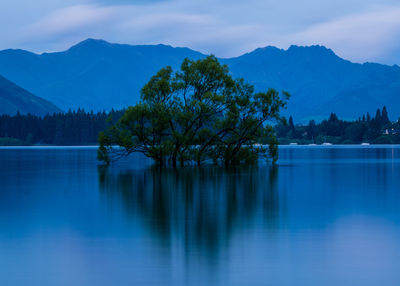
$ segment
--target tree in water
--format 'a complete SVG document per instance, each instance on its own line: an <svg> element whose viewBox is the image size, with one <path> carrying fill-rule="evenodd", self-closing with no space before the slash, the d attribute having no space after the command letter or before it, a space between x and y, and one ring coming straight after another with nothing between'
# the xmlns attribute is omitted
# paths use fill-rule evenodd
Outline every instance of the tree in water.
<svg viewBox="0 0 400 286"><path fill-rule="evenodd" d="M172 67L164 67L141 89L141 101L133 107L129 107L118 122L99 134L99 142L98 159L107 164L121 157L135 152L139 152L153 159L161 166L169 163L175 167L179 161L183 166L186 162L195 162L199 165L206 160L212 160L216 163L222 162L226 165L255 162L262 156L271 159L274 163L277 159L277 141L271 123L281 121L280 110L285 107L290 94L283 92L282 99L278 92L272 89L265 92L256 93L251 85L247 84L243 79L233 79L226 65L221 65L213 55L204 59L195 61L184 59L179 71L173 72Z"/></svg>

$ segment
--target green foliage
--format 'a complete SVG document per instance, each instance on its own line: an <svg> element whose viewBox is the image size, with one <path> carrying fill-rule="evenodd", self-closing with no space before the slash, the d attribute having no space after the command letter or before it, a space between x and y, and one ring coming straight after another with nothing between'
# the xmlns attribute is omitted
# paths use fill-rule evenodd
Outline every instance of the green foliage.
<svg viewBox="0 0 400 286"><path fill-rule="evenodd" d="M86 112L80 109L76 111L70 111L66 113L57 113L42 117L29 114L25 115L18 114L13 116L7 115L0 115L0 137L9 137L17 139L24 142L24 145L62 145L66 146L75 145L93 145L97 144L98 136L99 132L105 129L110 125L115 123L124 114L124 110L120 111L102 112L95 113L91 112Z"/></svg>
<svg viewBox="0 0 400 286"><path fill-rule="evenodd" d="M120 118L125 114L125 110L120 111L102 112L95 113L79 110L66 113L59 113L42 117L31 115L24 115L18 114L13 116L7 115L0 115L0 138L8 138L0 140L2 145L93 145L97 142L100 131L105 130L109 126L117 123ZM400 121L386 124L382 122L380 128L375 119L367 116L362 116L359 120L353 121L342 121L340 129L341 131L339 136L329 136L332 132L329 124L322 129L322 122L317 124L313 120L307 125L294 125L294 130L290 129L283 118L279 124L274 126L274 132L269 133L279 138L279 144L286 144L293 143L304 144L329 142L339 144L359 144L363 142L386 144L387 143L400 144ZM198 134L200 139L204 141L211 136L212 129L204 128ZM390 140L376 139L382 135L387 136ZM185 160L195 155L187 153L183 159ZM261 140L261 144L268 144L268 138ZM197 149L192 147L192 150L196 155ZM207 150L212 151L212 146L208 146ZM104 150L103 155L107 156L108 152ZM382 120L384 120L384 113L382 108ZM204 156L209 157L209 154L203 154ZM109 143L105 142L104 147Z"/></svg>
<svg viewBox="0 0 400 286"><path fill-rule="evenodd" d="M0 146L21 146L25 145L24 141L19 140L15 138L1 137L0 138Z"/></svg>
<svg viewBox="0 0 400 286"><path fill-rule="evenodd" d="M376 144L393 144L393 138L392 140L391 136L387 135L383 135L379 137L375 139L374 139L373 143Z"/></svg>
<svg viewBox="0 0 400 286"><path fill-rule="evenodd" d="M400 144L400 129L399 122L391 123L389 119L386 107L383 107L382 112L378 108L375 117L371 117L368 113L357 120L352 122L339 119L336 114L332 113L328 120L324 120L317 125L312 119L307 126L289 124L289 126L282 124L278 124L275 128L280 144L287 144L291 143L308 144L312 143L321 144L325 142L329 142L335 144L359 144L365 142L373 144Z"/></svg>
<svg viewBox="0 0 400 286"><path fill-rule="evenodd" d="M169 163L176 167L178 161L182 164L189 162L195 162L199 165L206 160L211 160L228 165L234 165L244 163L254 163L258 160L260 155L270 158L275 162L278 154L276 145L277 141L272 127L267 124L281 121L280 110L286 107L289 94L284 91L282 99L278 92L272 89L264 93L255 93L254 88L242 79L236 80L232 78L226 65L221 65L213 55L204 59L195 61L184 59L179 71L175 72L169 67L164 68L151 78L141 91L141 101L136 105L127 109L125 113L118 122L99 135L99 141L100 145L98 158L106 164L135 152L140 152L156 161L160 166ZM112 148L116 144L119 148Z"/></svg>

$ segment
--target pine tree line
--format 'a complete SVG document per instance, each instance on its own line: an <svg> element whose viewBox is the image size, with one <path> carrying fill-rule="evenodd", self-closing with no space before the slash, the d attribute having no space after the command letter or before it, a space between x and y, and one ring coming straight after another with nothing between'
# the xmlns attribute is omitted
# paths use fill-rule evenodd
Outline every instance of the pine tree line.
<svg viewBox="0 0 400 286"><path fill-rule="evenodd" d="M86 112L79 108L77 111L70 111L66 113L57 113L41 117L28 114L26 115L17 114L13 116L7 115L0 115L0 145L30 145L34 144L45 145L63 145L67 146L74 145L96 145L99 132L105 129L111 123L119 119L125 111L97 112Z"/></svg>
<svg viewBox="0 0 400 286"><path fill-rule="evenodd" d="M350 121L340 120L336 114L332 113L328 119L317 124L314 120L309 121L308 125L295 125L291 116L286 124L281 124L276 127L277 136L281 144L287 144L291 142L302 144L320 144L326 142L337 144L359 144L364 142L374 144L400 144L400 130L399 121L391 122L389 119L387 108L383 107L382 111L378 108L374 118L368 113L359 118L355 121Z"/></svg>
<svg viewBox="0 0 400 286"><path fill-rule="evenodd" d="M31 115L0 115L0 145L62 145L66 146L77 145L97 145L99 133L115 122L124 114L125 110L106 112L86 112L81 109L64 113L58 113L42 117ZM374 144L400 144L400 121L390 122L386 106L382 110L378 109L375 115L366 114L354 121L341 120L334 112L329 118L318 123L313 119L306 125L295 125L294 120L291 116L287 123L274 126L280 144L288 144L292 142L303 144L330 142L336 144L359 144L363 142Z"/></svg>

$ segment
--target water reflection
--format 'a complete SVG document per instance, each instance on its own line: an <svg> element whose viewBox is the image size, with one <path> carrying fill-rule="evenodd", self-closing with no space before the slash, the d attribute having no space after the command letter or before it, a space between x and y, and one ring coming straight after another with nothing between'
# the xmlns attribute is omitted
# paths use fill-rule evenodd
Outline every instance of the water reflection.
<svg viewBox="0 0 400 286"><path fill-rule="evenodd" d="M251 167L229 168L217 167L166 169L149 168L139 171L120 171L104 168L99 168L99 182L100 190L108 199L111 204L118 197L127 215L133 217L137 214L160 240L164 244L178 243L186 252L196 250L209 257L217 255L223 248L228 246L230 238L235 231L241 231L251 224L264 224L272 227L278 222L279 212L279 198L276 184L278 172L276 167Z"/></svg>
<svg viewBox="0 0 400 286"><path fill-rule="evenodd" d="M156 170L145 166L152 163L141 156L133 156L107 170L97 168L96 149L60 148L29 148L0 150L0 285L262 285L400 285L400 277L397 264L400 256L400 148L367 147L307 148L299 147L281 148L278 169L271 169L266 166L232 169L210 167L201 169L193 168ZM133 167L137 171L126 171Z"/></svg>

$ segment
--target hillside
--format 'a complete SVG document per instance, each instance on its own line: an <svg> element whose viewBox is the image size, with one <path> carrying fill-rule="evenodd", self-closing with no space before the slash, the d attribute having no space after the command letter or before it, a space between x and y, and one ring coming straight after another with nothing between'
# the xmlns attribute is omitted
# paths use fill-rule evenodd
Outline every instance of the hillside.
<svg viewBox="0 0 400 286"><path fill-rule="evenodd" d="M11 82L4 77L0 76L0 114L6 114L13 115L17 113L18 111L22 114L28 114L28 113L41 116L49 113L60 112L61 110L54 105L48 101L34 95L22 88Z"/></svg>
<svg viewBox="0 0 400 286"><path fill-rule="evenodd" d="M39 55L21 50L8 50L0 51L0 73L18 84L27 88L37 95L53 102L64 110L81 108L97 110L116 108L118 109L134 103L138 100L140 88L160 68L167 65L177 68L184 58L188 57L194 59L205 57L201 53L185 48L175 48L163 45L149 46L136 46L113 44L100 40L88 39L63 52L43 54ZM392 117L397 118L400 114L400 68L396 66L388 66L377 64L355 64L340 58L333 51L321 46L301 47L293 46L286 50L271 47L261 48L239 57L220 60L230 66L232 73L235 77L242 77L256 86L256 90L264 90L269 87L289 91L292 95L287 114L292 114L296 121L329 116L329 112L336 112L339 116L350 119L368 112L373 113L378 108L386 104Z"/></svg>
<svg viewBox="0 0 400 286"><path fill-rule="evenodd" d="M53 102L63 110L83 108L90 110L109 110L113 108L119 109L136 102L139 97L139 91L146 81L161 68L167 65L177 66L185 57L198 58L203 55L187 49L175 49L164 45L152 46L134 46L110 44L104 41L89 39L63 52L38 55L20 50L7 50L0 52L0 72L18 84L26 87L34 93Z"/></svg>
<svg viewBox="0 0 400 286"><path fill-rule="evenodd" d="M246 78L260 90L272 87L289 91L292 95L289 106L289 113L294 115L295 119L316 118L326 118L332 112L336 112L343 118L353 119L367 112L374 113L379 106L387 105L392 115L400 116L400 68L396 66L389 66L368 63L362 64L351 63L337 56L333 51L322 46L301 47L291 46L287 51L271 47L256 50L251 53L225 61L236 76Z"/></svg>

